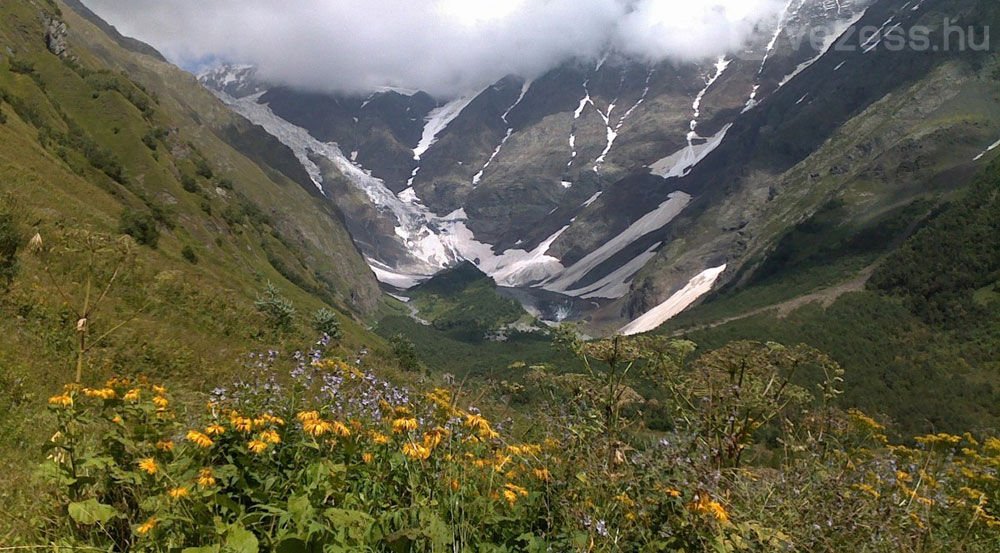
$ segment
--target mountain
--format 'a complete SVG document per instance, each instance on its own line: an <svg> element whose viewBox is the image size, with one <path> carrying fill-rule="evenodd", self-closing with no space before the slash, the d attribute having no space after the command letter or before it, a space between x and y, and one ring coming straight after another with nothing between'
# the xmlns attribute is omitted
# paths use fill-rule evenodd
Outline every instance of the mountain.
<svg viewBox="0 0 1000 553"><path fill-rule="evenodd" d="M989 69L993 54L974 50L931 52L890 48L893 31L927 27L928 44L942 44L945 16L962 28L996 16L988 3L972 1L849 1L791 0L777 19L765 22L740 54L698 63L642 63L612 51L596 60L572 60L530 81L512 76L458 98L436 99L420 92L385 89L364 97L302 92L257 81L252 70L219 66L200 78L232 107L289 144L346 217L354 238L382 282L405 289L460 261L472 261L502 286L518 289L523 298L553 294L590 305L577 315L603 333L648 314L629 330L648 330L719 286L745 280L787 231L833 198L847 195L853 223L880 217L902 202L961 186L984 160L971 160L1000 134ZM960 155L947 148L959 139Z"/></svg>

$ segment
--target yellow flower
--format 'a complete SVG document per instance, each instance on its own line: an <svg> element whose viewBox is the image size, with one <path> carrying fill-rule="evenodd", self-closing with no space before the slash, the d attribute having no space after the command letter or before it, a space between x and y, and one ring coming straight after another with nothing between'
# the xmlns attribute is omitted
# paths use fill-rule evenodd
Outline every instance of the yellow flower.
<svg viewBox="0 0 1000 553"><path fill-rule="evenodd" d="M112 418L112 422L116 424L121 424L123 423L123 419L118 415L117 415Z"/></svg>
<svg viewBox="0 0 1000 553"><path fill-rule="evenodd" d="M171 499L176 500L182 499L188 497L190 493L188 487L176 487L168 490L168 495Z"/></svg>
<svg viewBox="0 0 1000 553"><path fill-rule="evenodd" d="M707 493L700 493L695 500L690 506L691 510L701 514L710 515L720 522L725 523L729 523L729 517L723 506L716 501L712 500Z"/></svg>
<svg viewBox="0 0 1000 553"><path fill-rule="evenodd" d="M485 418L480 415L470 414L466 416L465 426L470 429L474 430L480 437L490 439L495 439L500 436L491 427L489 422Z"/></svg>
<svg viewBox="0 0 1000 553"><path fill-rule="evenodd" d="M548 481L552 478L551 474L549 470L545 468L537 468L532 471L536 478L543 481Z"/></svg>
<svg viewBox="0 0 1000 553"><path fill-rule="evenodd" d="M156 448L163 452L170 452L174 450L175 445L173 441L169 440L162 440L156 443Z"/></svg>
<svg viewBox="0 0 1000 553"><path fill-rule="evenodd" d="M334 433L343 438L350 437L351 435L351 430L347 426L340 422L335 421L330 425Z"/></svg>
<svg viewBox="0 0 1000 553"><path fill-rule="evenodd" d="M261 454L268 450L269 444L263 441L259 440L253 440L248 443L248 448L252 453L257 454Z"/></svg>
<svg viewBox="0 0 1000 553"><path fill-rule="evenodd" d="M429 431L424 434L423 441L424 446L430 449L436 448L447 434L447 430L440 428L436 428Z"/></svg>
<svg viewBox="0 0 1000 553"><path fill-rule="evenodd" d="M84 388L83 393L89 398L95 399L110 400L116 398L116 393L114 389L108 388L98 389L94 389Z"/></svg>
<svg viewBox="0 0 1000 553"><path fill-rule="evenodd" d="M63 394L50 397L48 401L49 405L65 408L72 407L74 403L73 399L70 395L64 394Z"/></svg>
<svg viewBox="0 0 1000 553"><path fill-rule="evenodd" d="M375 432L373 431L370 435L371 440L377 445L384 445L390 442L390 437L386 435L379 432Z"/></svg>
<svg viewBox="0 0 1000 553"><path fill-rule="evenodd" d="M266 414L261 415L260 420L265 424L272 424L278 426L283 426L287 423L281 418L268 413L264 413Z"/></svg>
<svg viewBox="0 0 1000 553"><path fill-rule="evenodd" d="M141 525L137 528L136 532L140 535L145 535L152 531L156 526L158 521L154 515L148 519Z"/></svg>
<svg viewBox="0 0 1000 553"><path fill-rule="evenodd" d="M458 480L456 479L452 479L449 484L450 489L453 491L458 491L460 488L460 484Z"/></svg>
<svg viewBox="0 0 1000 553"><path fill-rule="evenodd" d="M517 502L519 497L523 497L528 495L528 491L524 488L511 483L507 483L503 492L504 497L511 507Z"/></svg>
<svg viewBox="0 0 1000 553"><path fill-rule="evenodd" d="M141 470L151 475L156 474L158 470L158 466L154 459L150 458L146 458L139 461L138 465Z"/></svg>
<svg viewBox="0 0 1000 553"><path fill-rule="evenodd" d="M308 434L315 437L320 437L332 431L334 427L328 422L317 418L315 419L308 419L303 421L303 430Z"/></svg>
<svg viewBox="0 0 1000 553"><path fill-rule="evenodd" d="M134 403L139 401L141 396L141 391L137 388L133 388L127 392L123 397L124 400L128 402Z"/></svg>
<svg viewBox="0 0 1000 553"><path fill-rule="evenodd" d="M678 490L673 488L666 489L666 493L669 497L673 498L677 498L682 496L682 492Z"/></svg>
<svg viewBox="0 0 1000 553"><path fill-rule="evenodd" d="M300 422L304 422L310 420L317 420L321 417L317 411L309 411L307 412L301 412L297 414L297 417Z"/></svg>
<svg viewBox="0 0 1000 553"><path fill-rule="evenodd" d="M405 456L418 460L425 460L429 458L431 454L431 450L425 446L411 442L404 444L402 451Z"/></svg>
<svg viewBox="0 0 1000 553"><path fill-rule="evenodd" d="M367 452L362 455L362 459L365 464L370 464L373 462L374 458L373 454Z"/></svg>
<svg viewBox="0 0 1000 553"><path fill-rule="evenodd" d="M214 441L208 436L203 433L193 430L192 430L187 433L187 440L202 448L209 448L214 445Z"/></svg>
<svg viewBox="0 0 1000 553"><path fill-rule="evenodd" d="M167 390L164 386L160 385L154 385L152 388L154 392L155 393L162 396L166 394Z"/></svg>
<svg viewBox="0 0 1000 553"><path fill-rule="evenodd" d="M239 431L244 433L248 433L252 431L254 427L254 421L249 418L238 417L234 417L231 422L235 428Z"/></svg>
<svg viewBox="0 0 1000 553"><path fill-rule="evenodd" d="M205 430L204 434L211 436L215 436L220 435L225 433L225 428L221 425L217 424L213 424L208 426Z"/></svg>
<svg viewBox="0 0 1000 553"><path fill-rule="evenodd" d="M202 468L199 472L197 481L198 485L204 488L213 487L216 483L213 470L210 468Z"/></svg>
<svg viewBox="0 0 1000 553"><path fill-rule="evenodd" d="M398 434L417 430L419 425L418 421L414 418L399 418L392 421L392 428L393 432Z"/></svg>
<svg viewBox="0 0 1000 553"><path fill-rule="evenodd" d="M159 410L165 410L169 405L169 401L166 397L158 396L153 398L153 402L154 406Z"/></svg>
<svg viewBox="0 0 1000 553"><path fill-rule="evenodd" d="M281 437L276 431L272 430L268 430L261 433L260 437L261 441L271 444L277 444L281 443Z"/></svg>

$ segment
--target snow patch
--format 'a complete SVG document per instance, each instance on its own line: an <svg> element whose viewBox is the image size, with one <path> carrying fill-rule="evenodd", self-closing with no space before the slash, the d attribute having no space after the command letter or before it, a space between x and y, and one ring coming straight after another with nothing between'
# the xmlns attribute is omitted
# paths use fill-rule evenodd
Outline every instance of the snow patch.
<svg viewBox="0 0 1000 553"><path fill-rule="evenodd" d="M426 153L437 140L438 135L445 130L450 123L461 114L464 109L477 97L484 91L477 91L476 93L463 96L449 102L444 105L433 110L427 115L421 139L414 149L414 160L420 161L422 155Z"/></svg>
<svg viewBox="0 0 1000 553"><path fill-rule="evenodd" d="M779 88L781 88L828 53L831 48L839 41L844 32L853 27L867 12L867 8L855 15L851 19L837 22L833 26L833 30L825 37L823 46L818 54L812 58L802 63L791 73L785 77L779 84Z"/></svg>
<svg viewBox="0 0 1000 553"><path fill-rule="evenodd" d="M623 335L628 336L651 331L657 328L686 309L701 297L710 291L727 266L725 264L719 267L708 269L691 279L685 287L673 295L667 300L625 326L618 331Z"/></svg>
<svg viewBox="0 0 1000 553"><path fill-rule="evenodd" d="M732 124L730 122L716 134L709 138L703 144L692 144L656 162L649 166L652 174L665 178L681 178L688 174L711 153L721 145Z"/></svg>
<svg viewBox="0 0 1000 553"><path fill-rule="evenodd" d="M985 157L988 153L1000 147L1000 140L990 146L985 150L973 159L973 161L978 161Z"/></svg>

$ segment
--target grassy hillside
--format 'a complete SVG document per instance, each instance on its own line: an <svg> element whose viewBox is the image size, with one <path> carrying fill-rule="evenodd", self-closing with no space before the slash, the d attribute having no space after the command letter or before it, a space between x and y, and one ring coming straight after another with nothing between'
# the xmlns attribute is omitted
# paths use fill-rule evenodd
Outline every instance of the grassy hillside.
<svg viewBox="0 0 1000 553"><path fill-rule="evenodd" d="M1000 423L1000 303L996 292L1000 278L1000 243L1000 161L994 161L968 190L952 201L930 208L923 202L913 204L867 230L849 233L828 248L829 240L845 231L821 233L821 239L809 239L810 231L821 228L832 212L825 211L788 233L758 271L741 286L732 286L667 324L661 332L684 335L711 348L735 339L766 339L778 337L787 342L804 342L826 351L844 366L847 387L842 403L891 416L900 434L975 428L996 428ZM899 245L897 232L906 220L915 233ZM895 229L887 235L873 229ZM868 270L858 273L858 268L870 263Z"/></svg>
<svg viewBox="0 0 1000 553"><path fill-rule="evenodd" d="M4 433L0 454L0 494L5 510L17 511L29 490L11 483L25 480L44 437L35 432L45 399L59 381L73 380L81 339L85 337L84 382L95 382L115 373L152 375L203 392L243 369L234 361L248 350L316 338L314 312L329 307L343 334L335 349L348 357L365 344L378 356L386 351L383 343L363 328L363 321L379 306L378 285L345 231L338 213L300 173L292 153L264 133L228 111L188 75L141 48L128 50L74 11L55 3L20 1L0 4L0 229L0 428ZM255 305L270 283L295 310L284 323ZM66 50L59 56L46 46L48 20L67 23ZM254 159L241 152L270 152Z"/></svg>

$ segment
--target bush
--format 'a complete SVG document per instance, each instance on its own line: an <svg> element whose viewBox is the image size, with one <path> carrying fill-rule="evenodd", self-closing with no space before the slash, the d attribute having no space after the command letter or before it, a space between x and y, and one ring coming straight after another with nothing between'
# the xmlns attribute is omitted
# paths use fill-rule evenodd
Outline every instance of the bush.
<svg viewBox="0 0 1000 553"><path fill-rule="evenodd" d="M195 179L189 175L184 174L186 175L182 175L180 181L183 189L187 192L192 193L196 193L200 191L200 188L197 183Z"/></svg>
<svg viewBox="0 0 1000 553"><path fill-rule="evenodd" d="M131 236L139 244L148 246L155 249L157 246L160 234L156 219L151 213L141 212L129 208L125 208L120 217L119 232Z"/></svg>
<svg viewBox="0 0 1000 553"><path fill-rule="evenodd" d="M320 333L324 334L330 338L336 340L342 338L342 332L337 314L333 310L326 308L321 308L314 313L312 324L313 329Z"/></svg>
<svg viewBox="0 0 1000 553"><path fill-rule="evenodd" d="M190 263L194 264L198 264L198 257L196 253L193 248L189 245L185 245L181 250L181 254L184 259Z"/></svg>
<svg viewBox="0 0 1000 553"><path fill-rule="evenodd" d="M0 291L4 291L9 287L17 273L18 267L17 254L24 238L15 215L4 209L0 211Z"/></svg>
<svg viewBox="0 0 1000 553"><path fill-rule="evenodd" d="M420 369L420 364L414 343L402 334L398 334L391 339L390 343L394 356L402 369L409 371L416 371Z"/></svg>
<svg viewBox="0 0 1000 553"><path fill-rule="evenodd" d="M269 282L263 294L258 296L255 306L260 313L265 316L271 329L281 332L290 332L293 328L294 318L296 314L296 310L289 300L281 295L275 286Z"/></svg>

